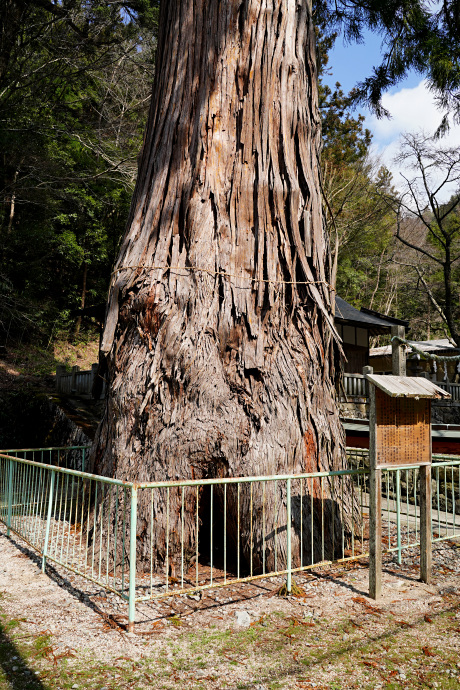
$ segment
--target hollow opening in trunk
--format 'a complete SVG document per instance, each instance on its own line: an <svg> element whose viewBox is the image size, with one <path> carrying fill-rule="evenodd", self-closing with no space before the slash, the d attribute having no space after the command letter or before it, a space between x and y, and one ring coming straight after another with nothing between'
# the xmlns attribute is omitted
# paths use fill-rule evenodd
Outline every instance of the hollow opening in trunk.
<svg viewBox="0 0 460 690"><path fill-rule="evenodd" d="M224 571L231 575L236 577L238 572L238 544L237 517L230 513L228 501L226 512L224 505L224 487L204 486L200 495L199 516L200 523L199 536L199 564L204 567L210 567L211 562L214 569ZM243 554L243 550L240 543L239 556L239 572L241 578L250 574L250 566Z"/></svg>

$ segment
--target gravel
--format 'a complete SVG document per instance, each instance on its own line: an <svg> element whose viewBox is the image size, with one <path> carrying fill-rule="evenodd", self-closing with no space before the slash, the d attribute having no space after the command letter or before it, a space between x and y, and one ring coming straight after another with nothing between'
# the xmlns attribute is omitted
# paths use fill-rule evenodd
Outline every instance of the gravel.
<svg viewBox="0 0 460 690"><path fill-rule="evenodd" d="M127 605L116 596L104 591L98 586L62 569L49 567L44 575L39 570L40 562L18 538L7 539L4 530L0 527L0 590L3 594L2 611L10 618L22 619L20 630L24 638L51 632L54 655L70 652L79 658L86 653L96 660L108 661L121 657L139 660L143 657L161 657L172 665L171 649L188 648L183 632L199 632L205 630L245 630L252 622L261 621L275 613L305 621L326 620L332 624L347 615L358 621L368 614L360 601L364 596L372 607L376 603L368 599L368 568L363 564L337 566L295 576L296 583L305 591L305 596L282 598L275 595L284 579L278 577L251 583L232 585L216 596L211 589L200 595L175 598L137 606L135 633L126 634ZM384 556L383 595L377 606L392 611L397 618L421 617L432 612L441 598L458 592L458 575L460 571L460 547L455 541L437 543L433 553L433 585L419 583L419 558L417 549L405 550L405 565L397 568L391 556ZM214 676L225 679L229 687L236 687L242 680L243 668L234 668L228 665L192 671L196 679ZM401 663L397 680L405 680L408 672ZM264 689L265 685L254 685L257 679L249 678L250 688ZM222 687L211 680L204 680L207 687ZM348 634L340 634L341 641L348 641ZM212 653L212 663L217 665L216 656ZM323 685L315 677L318 687Z"/></svg>

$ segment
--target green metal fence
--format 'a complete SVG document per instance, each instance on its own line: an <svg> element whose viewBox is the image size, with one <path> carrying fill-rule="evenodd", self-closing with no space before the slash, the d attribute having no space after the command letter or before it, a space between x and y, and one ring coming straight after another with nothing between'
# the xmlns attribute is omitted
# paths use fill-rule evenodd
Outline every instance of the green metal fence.
<svg viewBox="0 0 460 690"><path fill-rule="evenodd" d="M108 589L115 592L124 598L128 597L130 574L126 544L129 543L130 507L132 485L115 479L101 477L57 466L0 454L0 520L6 524L8 537L11 531L17 534L42 556L42 569L45 570L47 559L59 564ZM114 525L104 518L104 509L109 501L114 501ZM71 449L84 457L85 447ZM121 548L116 547L118 534L123 534Z"/></svg>
<svg viewBox="0 0 460 690"><path fill-rule="evenodd" d="M133 629L136 603L160 599L177 594L194 594L199 591L274 576L286 576L287 591L291 589L293 574L326 564L362 558L368 555L368 487L367 451L348 448L349 470L305 474L146 483L127 482L89 474L74 468L84 466L86 447L68 449L30 449L0 453L0 519L7 527L7 534L16 533L42 556L42 569L50 561L63 566L123 598L129 605L129 629ZM384 550L396 553L400 561L404 548L417 546L419 533L418 468L385 471L383 479ZM459 458L435 456L432 472L433 490L433 537L435 541L460 535L457 515L460 511ZM72 456L72 467L62 467L64 455L67 463Z"/></svg>
<svg viewBox="0 0 460 690"><path fill-rule="evenodd" d="M396 552L398 563L401 563L403 549L419 545L420 508L419 503L419 467L409 466L405 468L382 470L383 515L386 527L384 538L388 552ZM432 468L432 542L460 536L460 521L456 518L460 513L460 456L434 454ZM364 480L365 503L368 507L369 488L368 483L369 452L365 449L347 448L349 467L367 470Z"/></svg>
<svg viewBox="0 0 460 690"><path fill-rule="evenodd" d="M22 459L30 460L45 464L86 472L86 463L87 457L91 446L62 446L60 447L32 448L27 448L7 450L1 450L0 453Z"/></svg>

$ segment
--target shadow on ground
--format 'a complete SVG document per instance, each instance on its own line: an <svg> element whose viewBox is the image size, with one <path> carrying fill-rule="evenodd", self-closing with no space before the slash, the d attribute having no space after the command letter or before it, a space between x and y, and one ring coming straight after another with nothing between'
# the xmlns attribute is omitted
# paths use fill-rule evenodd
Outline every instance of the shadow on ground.
<svg viewBox="0 0 460 690"><path fill-rule="evenodd" d="M3 677L8 683L8 688L12 688L15 690L45 690L45 687L40 680L30 668L18 649L5 630L4 626L0 625L0 664Z"/></svg>

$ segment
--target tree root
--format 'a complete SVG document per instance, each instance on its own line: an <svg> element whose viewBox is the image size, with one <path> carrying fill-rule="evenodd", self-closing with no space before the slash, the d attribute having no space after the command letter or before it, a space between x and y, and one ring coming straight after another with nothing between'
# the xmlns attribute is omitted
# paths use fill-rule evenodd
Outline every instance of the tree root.
<svg viewBox="0 0 460 690"><path fill-rule="evenodd" d="M287 584L285 583L280 587L277 593L278 596L283 597L293 596L296 597L306 597L306 592L302 588L298 586L294 580L292 580L291 588L291 592L288 592L287 588Z"/></svg>

